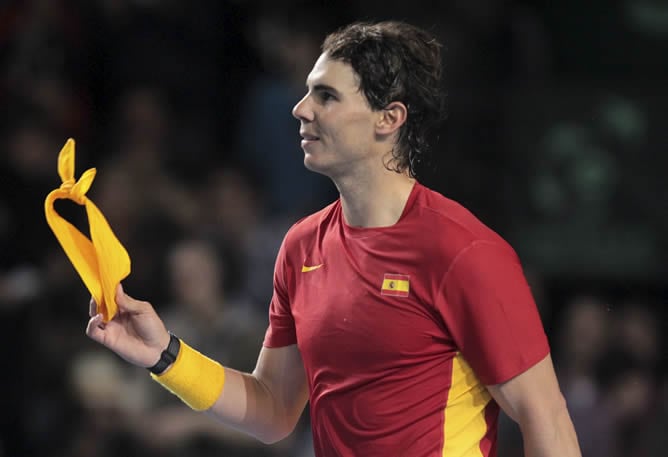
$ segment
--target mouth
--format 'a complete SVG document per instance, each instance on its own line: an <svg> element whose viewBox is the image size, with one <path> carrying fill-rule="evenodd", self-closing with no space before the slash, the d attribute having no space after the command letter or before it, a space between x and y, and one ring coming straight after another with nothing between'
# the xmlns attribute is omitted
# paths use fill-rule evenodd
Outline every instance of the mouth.
<svg viewBox="0 0 668 457"><path fill-rule="evenodd" d="M300 132L301 137L305 140L310 141L315 141L319 139L320 138L316 136L309 133L304 132Z"/></svg>
<svg viewBox="0 0 668 457"><path fill-rule="evenodd" d="M301 138L302 136L301 146L304 147L317 141L319 141L320 138L314 135L304 132L300 132Z"/></svg>

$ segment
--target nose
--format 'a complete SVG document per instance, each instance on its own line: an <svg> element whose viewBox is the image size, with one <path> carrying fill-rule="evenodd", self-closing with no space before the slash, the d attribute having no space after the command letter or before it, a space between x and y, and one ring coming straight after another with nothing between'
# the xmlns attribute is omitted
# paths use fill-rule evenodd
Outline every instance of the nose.
<svg viewBox="0 0 668 457"><path fill-rule="evenodd" d="M292 109L292 115L297 119L304 122L308 122L313 120L313 113L308 102L309 97L307 93Z"/></svg>

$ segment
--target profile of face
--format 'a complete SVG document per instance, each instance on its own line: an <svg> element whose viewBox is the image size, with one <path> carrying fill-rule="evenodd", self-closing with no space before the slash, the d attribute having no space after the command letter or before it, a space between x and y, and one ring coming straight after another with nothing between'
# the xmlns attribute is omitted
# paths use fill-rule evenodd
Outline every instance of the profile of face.
<svg viewBox="0 0 668 457"><path fill-rule="evenodd" d="M357 75L350 65L342 61L329 58L326 52L320 55L307 78L307 93L294 107L292 113L300 122L301 145L304 152L304 164L310 170L324 174L332 178L345 173L362 162L371 160L375 157L374 148L378 133L378 123L382 113L373 110L360 89Z"/></svg>

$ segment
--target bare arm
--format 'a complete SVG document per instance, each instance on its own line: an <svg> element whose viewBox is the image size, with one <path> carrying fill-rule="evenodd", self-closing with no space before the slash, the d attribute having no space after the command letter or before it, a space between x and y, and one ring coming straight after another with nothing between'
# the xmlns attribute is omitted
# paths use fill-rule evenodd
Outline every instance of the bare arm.
<svg viewBox="0 0 668 457"><path fill-rule="evenodd" d="M222 393L207 413L222 423L253 436L266 443L275 442L289 435L300 417L308 397L307 381L299 351L296 345L271 349L262 347L254 373L243 373L225 368L225 383ZM102 315L95 315L95 303L91 301L91 315L86 332L90 338L107 347L129 362L141 367L149 367L155 364L160 357L162 350L166 348L170 338L164 325L150 303L134 299L123 292L119 285L116 296L119 312L109 323L102 323Z"/></svg>
<svg viewBox="0 0 668 457"><path fill-rule="evenodd" d="M574 428L563 397L559 388L550 355L523 373L504 383L487 387L491 394L506 414L519 424L522 433L526 457L580 457L581 453Z"/></svg>
<svg viewBox="0 0 668 457"><path fill-rule="evenodd" d="M253 374L243 373L226 368L226 382L221 396L207 413L226 425L253 435L264 443L272 443L283 439L292 432L305 406L308 396L308 387L301 357L296 345L279 348L262 348Z"/></svg>

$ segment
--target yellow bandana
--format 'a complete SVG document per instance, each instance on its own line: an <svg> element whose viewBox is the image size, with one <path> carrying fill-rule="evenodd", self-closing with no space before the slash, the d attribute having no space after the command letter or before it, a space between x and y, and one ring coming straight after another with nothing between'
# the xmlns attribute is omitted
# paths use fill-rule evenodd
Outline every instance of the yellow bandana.
<svg viewBox="0 0 668 457"><path fill-rule="evenodd" d="M115 293L118 283L130 274L130 259L126 250L114 234L104 216L94 203L85 196L95 177L96 169L92 168L85 171L77 182L74 177L75 163L75 141L70 138L61 150L58 159L58 173L62 181L62 185L48 194L45 201L45 213L47 222L73 265L97 304L97 312L103 314L103 319L106 323L114 317L118 309L115 299ZM69 199L86 208L92 242L75 227L60 216L54 209L54 201L58 199Z"/></svg>

